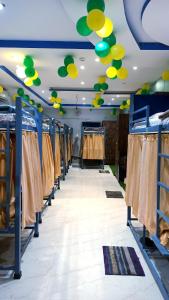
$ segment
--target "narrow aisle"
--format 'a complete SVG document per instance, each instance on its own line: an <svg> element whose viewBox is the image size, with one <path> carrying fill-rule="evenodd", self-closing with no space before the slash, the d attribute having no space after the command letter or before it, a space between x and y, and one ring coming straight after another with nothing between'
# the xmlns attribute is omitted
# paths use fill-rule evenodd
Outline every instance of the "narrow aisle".
<svg viewBox="0 0 169 300"><path fill-rule="evenodd" d="M61 190L56 192L56 198L53 202L53 206L48 208L43 219L43 223L40 227L40 238L32 240L24 256L22 265L23 275L20 281L0 282L0 299L3 300L45 300L117 300L130 299L141 300L145 298L147 300L153 299L158 300L162 299L159 291L138 248L130 231L126 225L126 207L123 199L107 199L105 195L105 190L122 190L113 174L100 174L98 170L83 170L76 168L71 168L65 182L62 181ZM120 276L105 276L102 248L103 245L112 246L130 246L134 247L139 257L146 276L142 277Z"/></svg>

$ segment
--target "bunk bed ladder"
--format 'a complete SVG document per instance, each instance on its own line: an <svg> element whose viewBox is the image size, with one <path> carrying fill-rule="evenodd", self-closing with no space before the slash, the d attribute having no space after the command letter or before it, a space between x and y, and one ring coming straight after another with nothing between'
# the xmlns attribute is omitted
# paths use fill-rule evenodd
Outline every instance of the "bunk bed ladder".
<svg viewBox="0 0 169 300"><path fill-rule="evenodd" d="M160 241L160 219L163 219L168 225L169 223L169 217L166 215L164 213L160 208L160 194L161 188L165 189L168 193L169 191L169 185L168 187L165 183L161 182L161 158L169 159L169 155L161 153L161 136L162 126L159 126L158 133L158 137L157 156L157 199L156 220L156 234L151 237L156 246L161 254L166 257L169 257L169 252L166 247L161 244Z"/></svg>

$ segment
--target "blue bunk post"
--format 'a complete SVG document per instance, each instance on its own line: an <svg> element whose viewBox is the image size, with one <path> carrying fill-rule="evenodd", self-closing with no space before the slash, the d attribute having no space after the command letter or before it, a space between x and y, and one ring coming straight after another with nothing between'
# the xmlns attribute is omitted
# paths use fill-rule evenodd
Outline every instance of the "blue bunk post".
<svg viewBox="0 0 169 300"><path fill-rule="evenodd" d="M22 162L22 103L21 98L17 98L16 101L16 163L15 184L15 262L14 275L14 279L20 279L22 275L21 268L21 182Z"/></svg>
<svg viewBox="0 0 169 300"><path fill-rule="evenodd" d="M42 171L42 114L37 112L35 112L36 123L37 127L38 137L39 151L40 157L41 169L41 173ZM39 212L38 216L39 220L39 224L42 224L42 212Z"/></svg>
<svg viewBox="0 0 169 300"><path fill-rule="evenodd" d="M65 125L64 123L63 132L63 180L65 180L66 172L66 163L65 159L66 145L66 130Z"/></svg>
<svg viewBox="0 0 169 300"><path fill-rule="evenodd" d="M57 123L59 137L59 143L60 141L60 127ZM58 188L60 191L60 177L58 177ZM60 151L61 151L61 150L60 149ZM61 163L61 162L60 161L60 163Z"/></svg>
<svg viewBox="0 0 169 300"><path fill-rule="evenodd" d="M51 141L52 147L53 157L54 165L54 169L55 167L55 149L56 145L55 147L56 139L56 132L55 123L55 119L50 119L50 129L49 129ZM55 197L55 185L52 189L52 194L51 196L53 200Z"/></svg>
<svg viewBox="0 0 169 300"><path fill-rule="evenodd" d="M104 129L104 150L105 148L105 127ZM104 169L104 159L103 157L102 166L103 171Z"/></svg>
<svg viewBox="0 0 169 300"><path fill-rule="evenodd" d="M10 125L9 121L7 125L6 140L6 149L5 153L6 155L6 202L7 204L6 209L7 223L7 227L9 227L10 223Z"/></svg>
<svg viewBox="0 0 169 300"><path fill-rule="evenodd" d="M161 189L159 184L158 183L160 182L161 176L161 156L159 155L161 152L161 126L159 126L158 132L157 149L157 200L156 198L157 204L157 210L160 210L160 191ZM156 234L158 238L160 235L160 226L159 228L160 217L158 213L156 215Z"/></svg>
<svg viewBox="0 0 169 300"><path fill-rule="evenodd" d="M82 151L81 156L81 168L84 169L83 155L83 147L84 139L83 141L84 137L84 129L85 128L81 127L81 147L82 149L81 153Z"/></svg>

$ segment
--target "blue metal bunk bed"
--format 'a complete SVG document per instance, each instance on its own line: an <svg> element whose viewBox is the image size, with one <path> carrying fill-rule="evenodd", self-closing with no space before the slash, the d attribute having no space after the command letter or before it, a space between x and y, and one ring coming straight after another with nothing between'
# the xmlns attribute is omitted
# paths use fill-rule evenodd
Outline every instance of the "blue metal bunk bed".
<svg viewBox="0 0 169 300"><path fill-rule="evenodd" d="M5 131L6 135L6 145L5 149L0 149L0 153L4 153L5 157L6 165L6 176L0 177L1 182L5 183L6 189L6 200L3 206L6 212L6 220L7 220L5 228L0 229L0 234L1 238L9 236L14 238L14 260L13 264L7 265L0 265L0 270L6 271L10 270L14 272L14 279L20 279L22 275L21 268L21 258L25 251L27 246L33 235L38 238L39 234L39 230L38 226L39 222L39 213L36 213L36 222L34 226L28 226L24 229L29 229L29 233L26 239L22 242L21 221L22 209L21 205L22 189L21 184L22 162L22 131L37 131L38 135L38 139L40 154L40 159L42 159L41 126L41 118L37 111L31 107L29 110L29 113L22 108L22 102L24 102L24 99L18 98L16 100L16 108L0 106L0 113L8 114L15 113L15 120L12 121L10 120L0 122L0 130ZM12 224L10 221L10 172L11 168L10 155L10 137L11 131L15 132L16 140L15 168L15 210L14 221ZM23 118L30 117L30 113L32 114L36 124L36 127L34 127L28 124L28 125L23 122Z"/></svg>
<svg viewBox="0 0 169 300"><path fill-rule="evenodd" d="M153 115L161 112L165 112L169 107L169 95L154 95L133 95L131 98L130 116L129 123L129 133L136 135L145 134L143 135L152 134L157 134L157 177L156 182L157 186L156 203L156 230L155 234L151 235L150 239L155 247L156 251L154 256L146 242L147 231L144 224L140 233L140 227L139 229L135 226L133 221L138 221L138 219L132 216L132 207L130 206L127 207L127 226L129 226L140 249L151 271L153 276L157 283L164 298L165 299L169 299L169 290L165 283L159 270L154 261L156 259L167 259L168 263L169 254L169 250L164 246L160 242L160 220L164 220L169 225L169 216L165 215L163 211L160 208L161 195L160 194L161 189L165 189L169 193L169 186L162 182L161 181L161 158L169 159L169 148L167 153L162 153L162 134L169 133L169 118L164 122L160 119L153 121Z"/></svg>
<svg viewBox="0 0 169 300"><path fill-rule="evenodd" d="M81 129L81 152L82 152L84 136L90 134L97 134L97 133L105 136L105 130L103 126L102 128L102 123L100 122L82 122ZM104 169L104 158L103 160L99 160L99 166L102 169ZM84 166L84 161L86 161L86 159L83 159L83 155L81 155L81 167L83 170ZM98 166L95 165L95 167L99 167Z"/></svg>

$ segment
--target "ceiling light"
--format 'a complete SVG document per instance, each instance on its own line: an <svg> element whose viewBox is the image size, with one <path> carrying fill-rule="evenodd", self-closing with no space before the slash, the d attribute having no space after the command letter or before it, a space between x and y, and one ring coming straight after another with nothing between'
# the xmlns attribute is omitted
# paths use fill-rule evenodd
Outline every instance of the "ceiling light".
<svg viewBox="0 0 169 300"><path fill-rule="evenodd" d="M98 57L94 59L96 60L94 61L99 62L100 61Z"/></svg>
<svg viewBox="0 0 169 300"><path fill-rule="evenodd" d="M137 66L133 66L133 70L137 70L139 68Z"/></svg>
<svg viewBox="0 0 169 300"><path fill-rule="evenodd" d="M17 77L19 77L21 79L25 79L26 77L25 73L25 69L21 66L18 66L17 64L16 69L16 73Z"/></svg>
<svg viewBox="0 0 169 300"><path fill-rule="evenodd" d="M84 101L87 99L84 97L81 99Z"/></svg>
<svg viewBox="0 0 169 300"><path fill-rule="evenodd" d="M84 70L85 68L84 64L83 66L82 64L80 67L81 70Z"/></svg>
<svg viewBox="0 0 169 300"><path fill-rule="evenodd" d="M112 101L116 100L114 99L116 98L112 98Z"/></svg>
<svg viewBox="0 0 169 300"><path fill-rule="evenodd" d="M83 81L81 81L81 85L84 85L86 83Z"/></svg>
<svg viewBox="0 0 169 300"><path fill-rule="evenodd" d="M42 91L43 95L45 92L43 89Z"/></svg>
<svg viewBox="0 0 169 300"><path fill-rule="evenodd" d="M121 97L119 96L121 95L116 95L117 98Z"/></svg>
<svg viewBox="0 0 169 300"><path fill-rule="evenodd" d="M4 3L0 3L0 10L3 10L5 8L5 4Z"/></svg>

